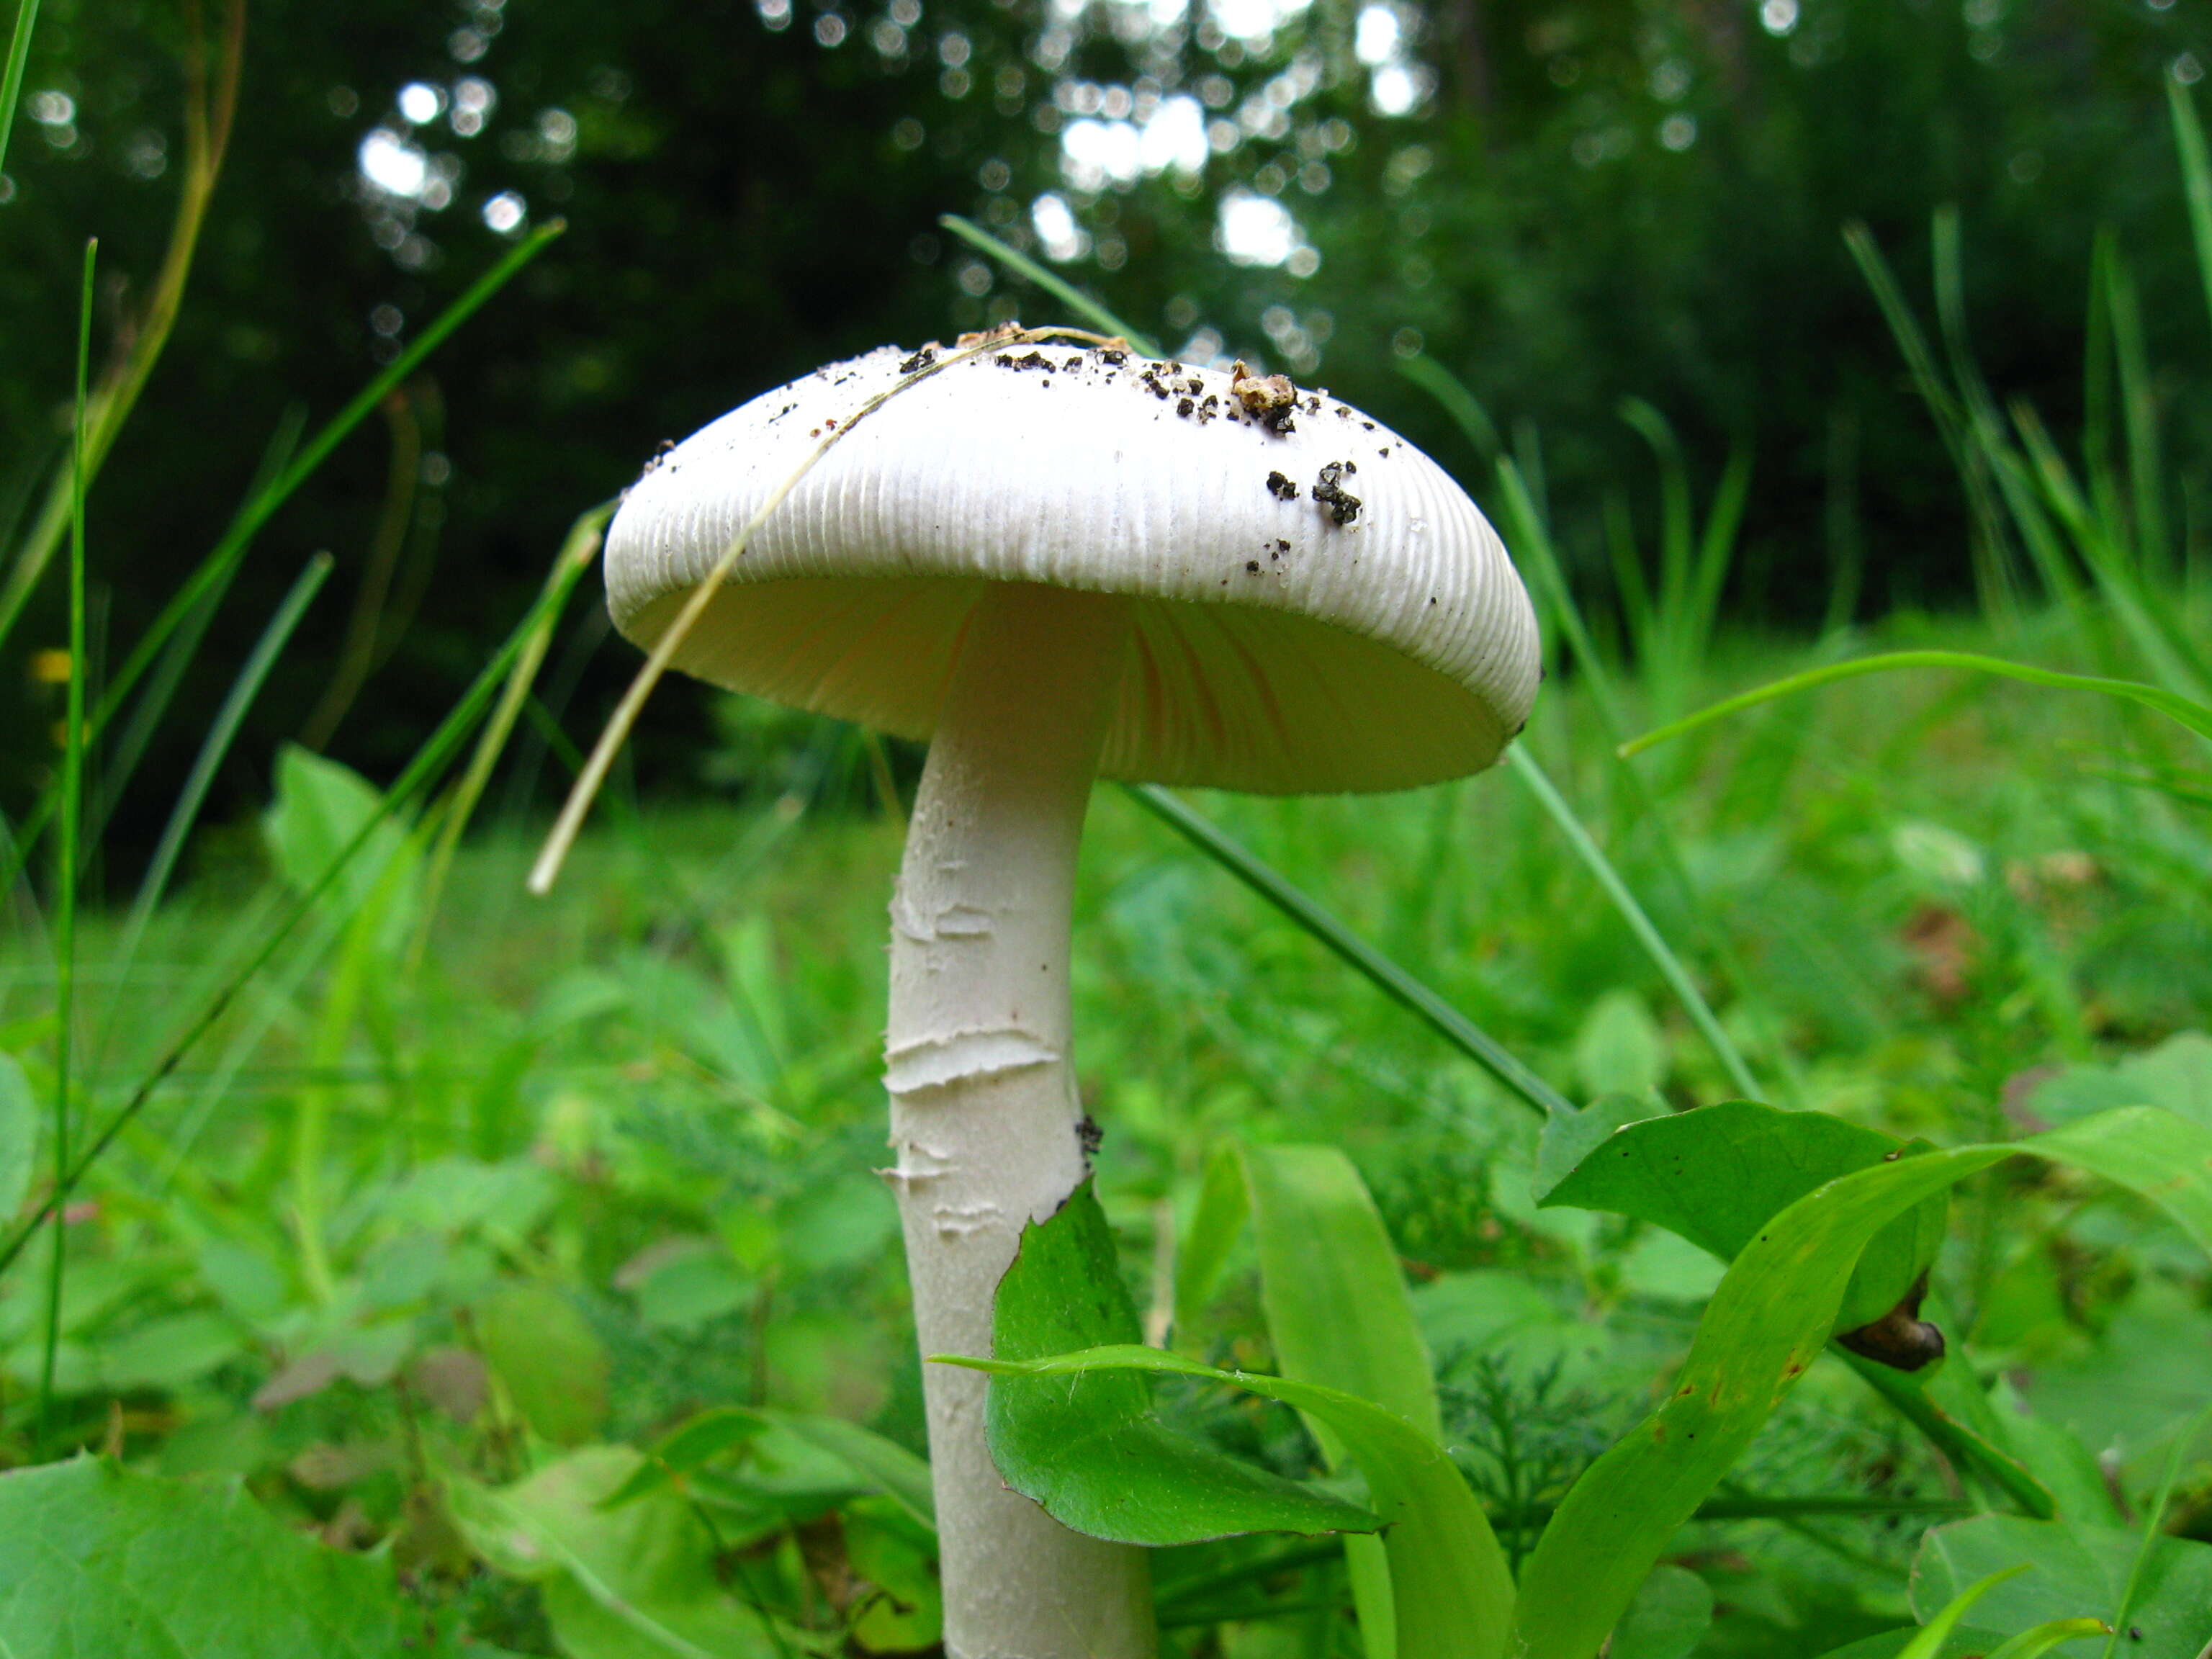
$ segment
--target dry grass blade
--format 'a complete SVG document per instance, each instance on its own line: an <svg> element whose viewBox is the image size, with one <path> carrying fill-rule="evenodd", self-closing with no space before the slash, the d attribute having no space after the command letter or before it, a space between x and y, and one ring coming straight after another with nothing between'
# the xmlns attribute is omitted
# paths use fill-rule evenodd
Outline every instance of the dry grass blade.
<svg viewBox="0 0 2212 1659"><path fill-rule="evenodd" d="M527 880L528 891L541 896L550 891L608 773L651 694L687 637L737 565L754 534L827 453L889 401L926 380L970 358L1011 345L1068 337L1096 344L1114 343L1116 337L1065 326L997 331L933 361L866 401L842 424L830 430L740 530L714 568L694 587L680 611L658 641L606 725L570 792Z"/></svg>

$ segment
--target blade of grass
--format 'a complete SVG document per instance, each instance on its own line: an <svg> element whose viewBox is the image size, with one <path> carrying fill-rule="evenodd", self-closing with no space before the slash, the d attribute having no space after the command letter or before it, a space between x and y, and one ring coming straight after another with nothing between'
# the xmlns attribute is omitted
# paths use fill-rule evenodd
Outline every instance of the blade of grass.
<svg viewBox="0 0 2212 1659"><path fill-rule="evenodd" d="M0 78L0 170L3 172L9 135L13 130L29 47L40 6L40 0L20 0L3 74Z"/></svg>
<svg viewBox="0 0 2212 1659"><path fill-rule="evenodd" d="M2160 1483L2152 1502L2145 1506L2142 1537L2125 1583L2110 1620L2111 1632L2104 1651L2104 1659L2112 1659L2120 1638L2119 1632L2128 1628L2147 1565L2161 1533L2161 1525L2184 1461L2212 1419L2212 1407L2195 1413L2176 1440L2167 1457Z"/></svg>
<svg viewBox="0 0 2212 1659"><path fill-rule="evenodd" d="M421 796L452 760L490 706L503 680L522 653L545 611L563 606L582 572L580 566L562 586L542 595L380 800L376 809L333 857L319 876L284 908L267 933L193 1017L85 1149L67 1167L61 1182L0 1249L0 1271L4 1271L49 1218L58 1212L76 1184L143 1109L204 1036L220 1020L240 990L266 966L301 921L307 917L388 817Z"/></svg>
<svg viewBox="0 0 2212 1659"><path fill-rule="evenodd" d="M1107 332L1123 338L1141 356L1157 357L1164 356L1160 344L1147 335L1127 325L1105 306L1054 272L963 217L947 214L940 216L939 223L946 230L996 259Z"/></svg>
<svg viewBox="0 0 2212 1659"><path fill-rule="evenodd" d="M824 455L899 394L956 365L1014 342L1069 337L1102 344L1101 337L1079 330L1050 325L1008 336L973 337L972 341L902 375L888 388L866 399L841 426L831 426L774 489L732 539L714 568L699 579L656 641L605 725L583 770L574 782L527 877L526 890L540 897L550 890L590 810L653 689L672 664L678 650L732 574L750 539Z"/></svg>
<svg viewBox="0 0 2212 1659"><path fill-rule="evenodd" d="M1500 458L1498 469L1504 512L1513 544L1536 575L1556 625L1566 633L1607 728L1618 744L1628 735L1626 714L1611 675L1599 655L1562 569L1537 499L1514 460ZM1620 775L1640 820L1651 828L1667 874L1694 924L1700 941L1717 960L1738 999L1759 1013L1772 1060L1794 1094L1796 1082L1787 1050L1757 1005L1750 977L1728 936L1708 920L1695 883L1640 772L1626 767ZM1639 908L1623 916L1641 940L1651 925ZM1655 963L1668 973L1668 963L1681 968L1662 939ZM1735 1066L1723 1063L1742 1088L1749 1077L1738 1051ZM1437 366L1432 378L1455 385L1449 372ZM1695 1020L1701 1002L1684 1006ZM1717 504L1709 523L1721 521L1721 508Z"/></svg>
<svg viewBox="0 0 2212 1659"><path fill-rule="evenodd" d="M178 317L209 205L218 180L236 109L244 52L245 0L229 0L212 95L209 86L198 3L185 4L185 101L183 110L185 157L179 201L164 258L143 310L129 323L126 347L103 374L79 420L88 426L83 464L88 476L96 476L161 356ZM58 477L0 593L0 641L8 636L68 527L69 483Z"/></svg>
<svg viewBox="0 0 2212 1659"><path fill-rule="evenodd" d="M57 979L55 1090L52 1133L55 1189L63 1188L70 1161L70 1098L74 1046L77 848L83 793L86 617L85 484L83 416L87 396L97 240L87 241L83 256L75 389L76 422L72 446L68 637L70 674L67 688L54 943ZM65 1275L67 1226L58 1219L53 1236L40 1371L35 1443L42 1451L48 1442Z"/></svg>
<svg viewBox="0 0 2212 1659"><path fill-rule="evenodd" d="M459 842L526 703L551 643L560 613L548 611L517 660L500 699L449 804L429 860L419 903L419 919L407 959L410 972L419 968L424 957L440 899ZM594 561L617 503L609 501L575 519L547 575L547 590L575 579Z"/></svg>
<svg viewBox="0 0 2212 1659"><path fill-rule="evenodd" d="M1399 373L1432 396L1449 415L1486 462L1494 467L1503 453L1502 440L1490 416L1460 379L1427 355L1418 353L1412 357L1395 359Z"/></svg>
<svg viewBox="0 0 2212 1659"><path fill-rule="evenodd" d="M246 504L216 546L162 609L118 669L89 716L89 740L96 742L174 632L246 554L257 533L386 395L566 228L565 222L556 219L536 230L495 263L316 434L307 447ZM26 859L52 814L52 792L25 819L15 855ZM0 889L12 878L12 869L0 864Z"/></svg>
<svg viewBox="0 0 2212 1659"><path fill-rule="evenodd" d="M2209 154L2205 137L2186 85L2177 75L2169 75L2167 83L2168 104L2183 178L2198 270L2207 301L2208 312L2212 312L2212 152Z"/></svg>
<svg viewBox="0 0 2212 1659"><path fill-rule="evenodd" d="M198 822L205 798L246 715L295 628L335 566L335 560L325 551L313 556L278 607L240 669L205 735L142 881L115 957L115 981L119 992L155 908L164 895L186 840Z"/></svg>
<svg viewBox="0 0 2212 1659"><path fill-rule="evenodd" d="M1525 744L1515 744L1507 750L1506 762L1530 790L1597 881L1678 998L1743 1099L1758 1100L1765 1097L1736 1047L1723 1030L1690 974Z"/></svg>
<svg viewBox="0 0 2212 1659"><path fill-rule="evenodd" d="M151 671L143 694L138 698L107 757L92 820L94 837L100 836L128 781L167 714L171 701L219 611L239 567L234 563L181 622ZM243 500L249 501L281 471L297 445L305 421L304 410L295 404L280 420Z"/></svg>
<svg viewBox="0 0 2212 1659"><path fill-rule="evenodd" d="M1124 786L1130 796L1286 915L1395 1001L1416 1016L1527 1103L1546 1115L1573 1112L1573 1105L1514 1054L1475 1025L1431 988L1366 942L1326 908L1173 793L1154 784Z"/></svg>
<svg viewBox="0 0 2212 1659"><path fill-rule="evenodd" d="M1961 669L2059 689L2094 692L2137 703L2160 712L2212 744L2212 708L2157 687L2134 682L2066 673L1973 653L1942 650L1911 650L1850 659L1813 668L1723 701L1624 743L1618 751L1626 758L1732 714L1794 693L1841 680L1898 669L1921 667Z"/></svg>

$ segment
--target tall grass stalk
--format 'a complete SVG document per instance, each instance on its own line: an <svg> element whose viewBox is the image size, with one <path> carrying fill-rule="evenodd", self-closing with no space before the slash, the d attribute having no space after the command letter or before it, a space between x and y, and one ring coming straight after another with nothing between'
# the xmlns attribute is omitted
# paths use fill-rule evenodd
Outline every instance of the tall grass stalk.
<svg viewBox="0 0 2212 1659"><path fill-rule="evenodd" d="M40 8L40 0L20 0L4 68L0 73L0 171L3 173L9 142L13 129L31 40Z"/></svg>
<svg viewBox="0 0 2212 1659"><path fill-rule="evenodd" d="M96 743L171 638L209 595L227 581L264 525L318 470L336 447L396 386L567 228L557 218L536 229L477 280L319 431L302 450L248 500L214 548L158 614L114 674L88 717L90 740ZM51 790L27 815L17 842L15 859L26 859L51 819L55 800ZM0 863L0 889L12 879L15 866Z"/></svg>
<svg viewBox="0 0 2212 1659"><path fill-rule="evenodd" d="M1603 852L1550 780L1525 743L1515 743L1506 751L1507 763L1532 792L1605 893L1672 989L1743 1099L1758 1100L1765 1098L1736 1045L1723 1028L1688 971Z"/></svg>
<svg viewBox="0 0 2212 1659"><path fill-rule="evenodd" d="M246 957L219 985L84 1149L63 1166L57 1186L0 1249L0 1272L11 1264L49 1216L58 1214L83 1176L137 1117L205 1035L222 1019L241 990L260 974L304 919L313 911L387 818L416 801L445 770L488 711L507 676L521 654L545 611L563 607L582 571L580 566L568 580L541 596L380 800L378 805L313 882L284 907Z"/></svg>
<svg viewBox="0 0 2212 1659"><path fill-rule="evenodd" d="M310 561L277 608L240 669L206 732L143 876L113 957L113 973L118 994L129 975L155 909L164 895L187 839L197 823L207 795L246 714L301 618L335 566L328 552L318 552Z"/></svg>
<svg viewBox="0 0 2212 1659"><path fill-rule="evenodd" d="M186 0L184 119L185 154L180 194L168 245L145 307L132 321L127 346L106 371L76 420L84 437L82 465L88 474L96 474L128 419L165 348L178 316L235 118L243 59L246 14L245 0L228 0L221 51L210 86L198 0ZM0 591L0 642L8 638L67 529L71 483L66 477L58 479ZM1 99L12 116L14 97Z"/></svg>
<svg viewBox="0 0 2212 1659"><path fill-rule="evenodd" d="M69 677L67 683L54 943L57 981L55 1081L52 1129L53 1180L57 1194L64 1189L70 1164L70 1101L74 1043L77 871L84 775L84 691L86 675L85 445L83 416L86 404L97 240L85 246L81 289L70 480L68 630ZM43 1449L48 1442L64 1285L66 1255L66 1213L56 1211L38 1394L36 1442Z"/></svg>

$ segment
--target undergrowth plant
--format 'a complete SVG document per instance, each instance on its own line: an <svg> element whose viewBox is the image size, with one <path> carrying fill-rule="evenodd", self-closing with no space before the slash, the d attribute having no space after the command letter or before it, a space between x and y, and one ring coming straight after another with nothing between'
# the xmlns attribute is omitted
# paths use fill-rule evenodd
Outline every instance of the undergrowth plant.
<svg viewBox="0 0 2212 1659"><path fill-rule="evenodd" d="M1075 1529L1151 1548L1161 1650L1198 1659L2024 1659L2048 1650L2202 1659L2212 1639L2212 1507L2201 1434L2212 1196L2212 999L2207 602L2122 251L2094 250L2081 453L1983 382L1965 343L1961 227L1939 221L1933 342L1869 236L1849 238L1971 501L1981 618L1828 632L1803 668L1720 622L1753 460L1741 447L1705 502L1661 414L1623 405L1659 469L1658 543L1645 550L1626 510L1594 560L1556 546L1535 434L1498 429L1441 364L1407 365L1467 433L1565 673L1503 781L1382 805L1195 803L1159 789L1103 800L1080 906L1100 952L1074 987L1115 1131L1094 1184L1030 1234L997 1296L989 1370L989 1444L1006 1481ZM0 846L16 926L0 966L0 1645L9 1654L754 1656L928 1652L941 1641L935 1528L887 1199L857 1168L876 1115L877 907L898 844L894 766L872 766L882 815L828 811L817 765L785 770L740 835L639 802L611 759L608 825L579 843L568 893L522 899L530 806L500 775L586 771L566 702L597 633L568 619L610 509L580 514L537 601L389 787L301 748L270 757L276 799L229 864L202 822L213 781L331 568L311 558L240 665L127 908L79 904L99 831L243 560L355 428L558 233L522 240L335 416L279 431L229 529L98 679L82 632L83 583L100 568L82 507L181 302L239 84L235 6L203 82L172 252L134 345L99 377L82 296L74 439L0 586L1 635L60 552L72 592L56 779ZM2208 293L2212 295L2212 168L2186 92L2172 112ZM946 227L1096 325L1129 333L1052 272L957 220ZM0 89L3 143L37 9L22 5Z"/></svg>

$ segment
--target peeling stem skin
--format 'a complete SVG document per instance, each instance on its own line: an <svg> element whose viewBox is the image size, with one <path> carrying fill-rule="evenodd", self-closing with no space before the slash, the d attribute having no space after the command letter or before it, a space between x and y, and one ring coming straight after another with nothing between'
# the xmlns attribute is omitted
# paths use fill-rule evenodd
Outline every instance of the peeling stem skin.
<svg viewBox="0 0 2212 1659"><path fill-rule="evenodd" d="M989 1354L993 1297L1025 1222L1050 1216L1088 1173L1071 1051L1068 955L1072 890L1085 811L1131 635L1126 600L1026 584L987 584L963 634L916 800L893 905L886 1073L897 1193L922 1353ZM984 1445L984 1376L933 1364L924 1376L950 1659L1149 1659L1156 1649L1144 1552L1079 1536L1004 1486Z"/></svg>

